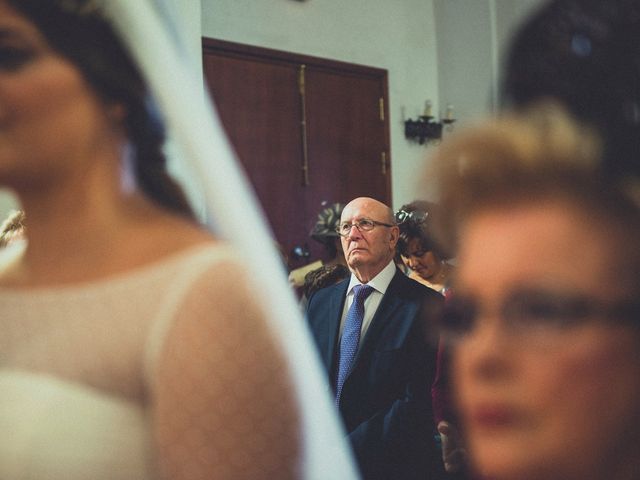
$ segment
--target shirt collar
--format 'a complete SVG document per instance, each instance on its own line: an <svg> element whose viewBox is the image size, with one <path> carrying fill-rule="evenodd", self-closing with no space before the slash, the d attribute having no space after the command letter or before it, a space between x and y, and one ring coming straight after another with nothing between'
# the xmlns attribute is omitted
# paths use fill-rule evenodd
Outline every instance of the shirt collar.
<svg viewBox="0 0 640 480"><path fill-rule="evenodd" d="M396 272L396 267L394 262L392 259L384 269L366 284L372 287L378 292L384 295ZM358 285L362 284L352 272L347 291L347 295L353 294L353 288Z"/></svg>

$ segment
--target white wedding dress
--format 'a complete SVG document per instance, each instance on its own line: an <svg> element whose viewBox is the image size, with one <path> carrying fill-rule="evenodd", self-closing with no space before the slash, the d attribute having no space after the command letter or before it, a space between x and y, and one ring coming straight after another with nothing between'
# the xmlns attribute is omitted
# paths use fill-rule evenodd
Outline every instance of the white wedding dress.
<svg viewBox="0 0 640 480"><path fill-rule="evenodd" d="M184 156L200 186L209 225L219 238L225 238L242 257L223 246L191 249L142 268L115 277L92 283L24 290L0 289L0 480L144 480L158 477L158 464L169 478L244 478L326 480L350 480L359 478L350 449L330 396L325 373L287 282L263 213L238 164L210 102L202 90L202 72L188 61L185 38L190 38L172 10L165 0L98 0L94 2L113 25L151 87L154 98L179 151ZM293 458L300 468L283 476L277 469ZM8 250L0 252L0 274L14 253ZM197 371L188 370L195 365L207 367ZM182 348L193 340L196 348Z"/></svg>
<svg viewBox="0 0 640 480"><path fill-rule="evenodd" d="M156 478L153 441L149 418L154 397L155 365L169 330L178 316L201 314L193 299L216 297L206 286L212 283L201 279L211 277L223 282L234 269L243 268L228 246L209 245L189 249L161 261L109 279L78 285L24 290L0 289L0 479L23 480L141 480ZM213 452L226 459L231 455L243 454L251 457L251 462L260 462L260 454L252 451L246 440L248 434L240 432L237 441L228 441L229 452ZM242 401L234 388L226 388L215 377L202 384L202 393L216 387L217 404ZM221 330L219 343L208 346L213 350L232 352L260 343L260 339L251 339L243 345L233 345L235 337ZM224 355L218 366L221 372L238 370L243 354ZM8 250L0 259L0 273L13 259ZM266 419L248 417L248 425L264 425ZM199 423L198 412L179 412L175 414L193 414L194 431ZM218 311L208 312L213 318L226 308L221 302ZM204 414L224 416L224 412L209 411ZM240 298L228 298L229 302L244 301ZM260 337L261 329L252 330ZM232 436L234 431L221 433ZM223 417L218 423L226 425Z"/></svg>

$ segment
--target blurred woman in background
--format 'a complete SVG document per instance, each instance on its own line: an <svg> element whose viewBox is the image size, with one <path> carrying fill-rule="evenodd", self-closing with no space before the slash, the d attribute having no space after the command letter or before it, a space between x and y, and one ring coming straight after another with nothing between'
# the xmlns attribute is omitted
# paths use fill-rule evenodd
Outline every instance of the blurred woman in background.
<svg viewBox="0 0 640 480"><path fill-rule="evenodd" d="M640 213L636 176L612 179L603 175L597 139L555 107L539 107L520 116L512 116L458 135L442 145L433 163L441 194L441 205L448 213L440 226L440 235L457 245L458 266L452 299L446 304L441 332L452 347L453 383L464 434L475 473L497 480L559 479L636 479L640 468L640 320Z"/></svg>
<svg viewBox="0 0 640 480"><path fill-rule="evenodd" d="M399 211L395 213L395 218L400 230L400 234L398 242L397 249L405 266L410 270L409 277L445 295L453 269L452 265L447 263L448 257L443 248L439 247L430 233L430 224L435 216L436 204L424 201L414 201L401 207Z"/></svg>
<svg viewBox="0 0 640 480"><path fill-rule="evenodd" d="M432 231L438 216L442 214L437 205L431 202L418 200L402 206L394 215L400 231L397 249L403 263L409 270L409 277L437 291L448 298L452 293L450 289L454 268L447 260L449 260L448 250L438 243ZM463 446L457 426L457 420L451 396L449 353L444 343L439 342L437 356L436 374L431 390L435 425L440 436L443 461L446 471L450 474L458 474L463 477L466 466L466 451Z"/></svg>

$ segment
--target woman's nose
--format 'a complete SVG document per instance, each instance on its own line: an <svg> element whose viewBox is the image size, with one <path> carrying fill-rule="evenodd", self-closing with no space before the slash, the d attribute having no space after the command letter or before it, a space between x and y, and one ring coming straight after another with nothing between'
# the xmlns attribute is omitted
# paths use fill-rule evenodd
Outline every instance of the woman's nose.
<svg viewBox="0 0 640 480"><path fill-rule="evenodd" d="M460 346L460 350L464 352L467 363L472 372L480 377L488 379L502 376L509 368L509 353L512 349L511 340L505 331L501 321L495 317L486 317L479 322L476 326L466 337Z"/></svg>

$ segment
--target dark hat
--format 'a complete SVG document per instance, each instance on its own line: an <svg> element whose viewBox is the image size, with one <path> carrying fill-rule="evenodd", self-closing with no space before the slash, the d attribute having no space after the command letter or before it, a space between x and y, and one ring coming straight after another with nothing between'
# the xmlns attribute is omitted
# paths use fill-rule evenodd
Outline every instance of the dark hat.
<svg viewBox="0 0 640 480"><path fill-rule="evenodd" d="M339 224L344 205L340 203L335 203L325 208L318 214L318 218L315 225L310 233L311 238L321 243L326 243L327 239L333 237L338 237L338 234L335 229Z"/></svg>
<svg viewBox="0 0 640 480"><path fill-rule="evenodd" d="M535 101L551 99L559 102L581 121L596 128L603 141L603 173L614 178L623 178L629 175L640 176L640 163L637 158L640 147L640 2L636 0L554 0L545 4L519 28L514 37L507 58L502 86L502 99L508 106L525 107Z"/></svg>

